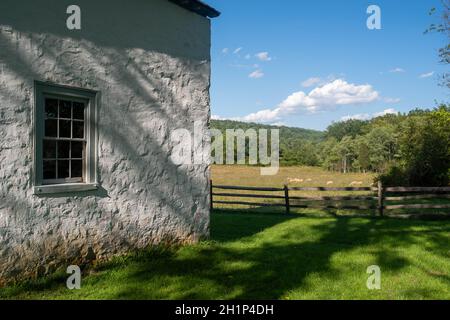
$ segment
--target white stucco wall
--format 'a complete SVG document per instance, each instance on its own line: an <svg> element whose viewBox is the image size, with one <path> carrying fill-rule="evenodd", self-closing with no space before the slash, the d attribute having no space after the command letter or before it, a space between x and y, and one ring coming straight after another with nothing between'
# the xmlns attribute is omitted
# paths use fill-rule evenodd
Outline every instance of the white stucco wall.
<svg viewBox="0 0 450 320"><path fill-rule="evenodd" d="M105 258L162 242L194 242L209 235L209 163L177 166L170 161L172 146L168 138L172 130L179 128L193 129L194 119L207 129L209 118L210 47L210 20L175 5L166 0L77 0L82 12L82 31L71 31L66 28L66 8L72 1L58 0L25 1L21 0L1 0L0 8L0 283L10 279L42 274L70 264ZM99 108L99 191L38 197L33 194L32 181L32 134L33 80L48 81L55 83L101 91L101 104Z"/></svg>

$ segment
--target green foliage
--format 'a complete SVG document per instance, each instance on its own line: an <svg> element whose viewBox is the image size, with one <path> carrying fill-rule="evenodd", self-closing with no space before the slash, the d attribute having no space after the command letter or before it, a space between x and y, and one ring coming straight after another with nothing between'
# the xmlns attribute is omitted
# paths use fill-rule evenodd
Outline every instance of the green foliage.
<svg viewBox="0 0 450 320"><path fill-rule="evenodd" d="M347 121L332 124L327 131L328 139L321 144L321 152L319 158L323 167L327 169L344 172L355 171L363 172L370 171L380 173L382 181L389 185L432 186L445 186L449 184L450 152L450 107L443 105L433 110L426 110L416 109L405 115L389 115L368 121Z"/></svg>
<svg viewBox="0 0 450 320"><path fill-rule="evenodd" d="M446 40L445 45L438 50L439 59L442 64L448 65L450 62L450 44L447 42L450 37L450 0L441 0L442 8L441 6L442 11L435 8L432 8L429 14L432 16L439 12L440 16L440 22L431 24L425 33L439 33L443 34ZM446 72L439 76L441 77L440 82L442 86L446 86L450 88L450 72Z"/></svg>
<svg viewBox="0 0 450 320"><path fill-rule="evenodd" d="M359 135L363 134L365 128L368 122L360 120L351 119L346 121L334 123L328 127L326 133L326 137L329 138L333 137L338 140L342 140L346 136L350 136L353 138Z"/></svg>
<svg viewBox="0 0 450 320"><path fill-rule="evenodd" d="M295 128L283 126L276 126L259 124L227 120L211 120L210 127L222 131L224 134L226 129L241 129L245 131L249 129L256 129L254 130L265 129L269 130L272 129L280 129L280 140L294 140L299 139L311 141L316 142L323 140L324 136L324 133L320 131L304 129L300 128Z"/></svg>
<svg viewBox="0 0 450 320"><path fill-rule="evenodd" d="M409 184L405 170L396 165L392 165L391 167L387 169L387 172L379 176L377 180L381 180L384 186L408 186Z"/></svg>
<svg viewBox="0 0 450 320"><path fill-rule="evenodd" d="M410 117L405 120L402 127L402 133L400 139L400 147L401 159L400 166L404 171L410 185L427 185L432 186L449 184L450 150L450 109L445 106L441 107L421 117L417 116Z"/></svg>
<svg viewBox="0 0 450 320"><path fill-rule="evenodd" d="M280 158L281 164L285 166L296 165L301 165L316 166L320 164L318 152L318 145L324 138L324 133L319 131L281 126L274 126L225 120L211 120L211 128L214 129L220 130L224 136L224 145L226 140L226 130L236 130L240 129L245 132L249 129L253 129L257 131L261 129L269 130L269 136L271 129L280 129ZM246 144L246 153L248 156L248 141Z"/></svg>

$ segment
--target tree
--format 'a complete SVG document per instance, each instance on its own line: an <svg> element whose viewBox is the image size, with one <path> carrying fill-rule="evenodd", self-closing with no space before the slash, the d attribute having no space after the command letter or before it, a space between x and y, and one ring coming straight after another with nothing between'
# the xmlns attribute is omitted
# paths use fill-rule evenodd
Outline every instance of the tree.
<svg viewBox="0 0 450 320"><path fill-rule="evenodd" d="M368 121L357 120L355 119L351 119L346 121L340 122L336 122L330 125L327 129L326 134L327 138L335 137L340 142L345 136L349 136L354 138L358 135L363 134L365 128L368 122Z"/></svg>
<svg viewBox="0 0 450 320"><path fill-rule="evenodd" d="M400 151L399 158L389 169L386 174L380 177L385 184L390 185L421 186L448 186L450 179L450 107L443 105L430 112L424 113L414 113L408 116L401 124L399 140Z"/></svg>
<svg viewBox="0 0 450 320"><path fill-rule="evenodd" d="M320 157L320 161L322 164L322 166L328 170L333 171L337 171L338 169L338 163L340 159L340 157L338 153L337 152L337 148L338 142L336 138L332 137L324 141L320 146L321 150Z"/></svg>
<svg viewBox="0 0 450 320"><path fill-rule="evenodd" d="M432 24L424 33L434 32L443 33L446 37L446 43L443 47L439 49L440 62L444 64L450 64L450 43L448 43L448 39L450 39L450 0L443 0L441 1L443 9L441 16L441 22L438 24ZM448 71L442 75L441 84L450 88L450 73ZM434 15L437 11L436 7L431 9L430 15Z"/></svg>
<svg viewBox="0 0 450 320"><path fill-rule="evenodd" d="M450 155L450 108L446 106L442 106L423 117L413 117L409 118L405 121L401 139L401 152L402 164L405 170L410 185L427 185L431 186L444 185L448 185L449 181Z"/></svg>
<svg viewBox="0 0 450 320"><path fill-rule="evenodd" d="M397 151L398 147L397 135L393 127L389 126L377 126L372 129L366 136L367 140L367 144L369 148L369 156L372 170L378 172L382 172L386 170L390 162L393 161L396 156Z"/></svg>
<svg viewBox="0 0 450 320"><path fill-rule="evenodd" d="M355 157L354 146L354 141L352 137L350 136L345 136L339 143L337 146L337 151L341 158L341 169L343 173L345 173L349 172L349 168L351 168L351 165Z"/></svg>
<svg viewBox="0 0 450 320"><path fill-rule="evenodd" d="M369 142L368 142L366 137L364 136L358 136L355 140L355 151L357 155L357 158L354 164L355 169L365 172L367 172L371 167Z"/></svg>

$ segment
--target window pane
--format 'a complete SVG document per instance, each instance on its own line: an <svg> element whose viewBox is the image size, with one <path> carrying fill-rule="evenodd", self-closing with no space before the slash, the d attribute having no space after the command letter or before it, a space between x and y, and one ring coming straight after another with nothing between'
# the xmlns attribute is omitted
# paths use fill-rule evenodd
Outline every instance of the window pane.
<svg viewBox="0 0 450 320"><path fill-rule="evenodd" d="M58 179L70 178L69 177L69 160L58 160Z"/></svg>
<svg viewBox="0 0 450 320"><path fill-rule="evenodd" d="M56 177L56 161L43 161L43 179L47 180L50 179L55 179Z"/></svg>
<svg viewBox="0 0 450 320"><path fill-rule="evenodd" d="M70 158L70 141L58 141L58 157L59 159L64 158Z"/></svg>
<svg viewBox="0 0 450 320"><path fill-rule="evenodd" d="M58 101L55 99L45 99L45 114L47 118L57 118L58 114Z"/></svg>
<svg viewBox="0 0 450 320"><path fill-rule="evenodd" d="M84 103L74 102L73 103L73 119L84 120Z"/></svg>
<svg viewBox="0 0 450 320"><path fill-rule="evenodd" d="M48 120L45 120L45 136L48 137L57 137L57 120L50 119L46 119Z"/></svg>
<svg viewBox="0 0 450 320"><path fill-rule="evenodd" d="M72 160L71 163L71 177L74 178L82 178L82 160Z"/></svg>
<svg viewBox="0 0 450 320"><path fill-rule="evenodd" d="M83 139L84 137L84 122L78 121L73 121L73 138L78 138Z"/></svg>
<svg viewBox="0 0 450 320"><path fill-rule="evenodd" d="M43 158L47 158L54 159L56 158L56 141L48 140L44 140L43 143Z"/></svg>
<svg viewBox="0 0 450 320"><path fill-rule="evenodd" d="M71 118L71 103L70 101L60 100L59 117L60 118Z"/></svg>
<svg viewBox="0 0 450 320"><path fill-rule="evenodd" d="M83 158L83 148L84 142L78 142L74 141L73 140L71 149L72 151L71 158L79 158L79 159Z"/></svg>
<svg viewBox="0 0 450 320"><path fill-rule="evenodd" d="M69 120L59 120L59 137L62 138L70 138L71 136L71 121Z"/></svg>

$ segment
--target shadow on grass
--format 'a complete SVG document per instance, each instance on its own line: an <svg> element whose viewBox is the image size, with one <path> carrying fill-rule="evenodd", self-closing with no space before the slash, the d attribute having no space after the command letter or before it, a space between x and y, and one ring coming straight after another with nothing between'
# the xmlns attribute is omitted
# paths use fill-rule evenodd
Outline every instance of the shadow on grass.
<svg viewBox="0 0 450 320"><path fill-rule="evenodd" d="M374 262L392 271L399 270L409 265L409 261L391 249L404 244L410 245L416 242L415 237L419 231L407 230L421 225L410 221L383 220L369 219L357 224L352 218L339 218L324 223L319 219L310 232L315 233L310 241L298 242L295 227L291 228L288 222L296 219L301 226L302 219L294 216L239 214L234 213L230 215L218 214L213 217L213 239L224 242L240 241L240 245L218 246L210 246L200 249L194 254L182 255L156 268L153 262L149 265L141 264L139 269L128 276L138 283L151 283L161 278L169 278L184 275L188 269L191 275L181 283L172 282L165 290L171 298L184 299L208 299L222 297L237 299L278 299L291 290L303 286L305 278L312 273L331 274L335 271L330 264L330 259L335 253L347 251L373 243L380 243L380 248L374 254ZM432 240L433 250L445 248L448 239L442 238L428 229L424 236ZM124 298L125 294L121 292L113 298ZM258 233L263 231L270 234L258 237ZM202 283L210 290L202 290ZM442 231L441 227L435 227L435 231ZM299 228L298 232L305 232ZM337 271L335 276L340 277Z"/></svg>
<svg viewBox="0 0 450 320"><path fill-rule="evenodd" d="M262 212L252 212L243 214L241 210L234 210L215 210L211 225L212 233L211 238L215 241L223 241L221 242L233 241L253 236L267 229L289 220L301 217L301 215L288 214L284 213Z"/></svg>
<svg viewBox="0 0 450 320"><path fill-rule="evenodd" d="M448 258L448 240L449 225L432 222L423 223L418 221L386 219L365 219L344 217L336 218L304 218L293 215L247 214L220 211L212 215L212 241L200 245L175 249L153 249L135 254L125 258L116 259L95 269L98 274L93 274L86 282L89 293L86 297L81 294L74 298L131 299L279 299L285 297L291 291L308 287L307 278L313 274L325 277L333 282L343 276L343 270L337 269L331 260L336 253L344 254L353 250L373 245L367 253L371 255L371 261L389 271L397 271L410 266L412 261L399 253L398 248L419 245L436 254ZM49 278L47 284L20 287L11 295L19 295L27 290L52 290L59 278ZM411 296L433 297L433 293L421 288L409 292ZM95 289L111 285L111 290L107 290L97 295ZM359 272L365 278L365 270L346 270L345 272ZM434 278L447 279L447 274L436 274Z"/></svg>

